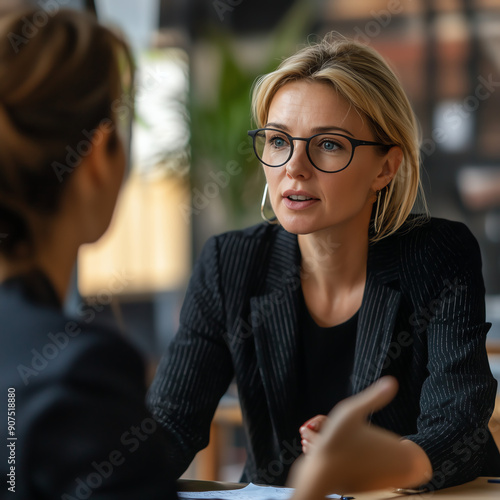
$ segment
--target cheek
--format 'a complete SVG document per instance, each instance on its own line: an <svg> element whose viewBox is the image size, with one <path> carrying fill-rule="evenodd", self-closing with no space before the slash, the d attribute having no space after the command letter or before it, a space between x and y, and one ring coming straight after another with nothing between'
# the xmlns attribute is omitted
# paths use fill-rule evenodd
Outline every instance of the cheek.
<svg viewBox="0 0 500 500"><path fill-rule="evenodd" d="M280 174L279 169L264 168L264 172L267 184L268 184L268 194L270 198L274 198L277 194L280 180Z"/></svg>
<svg viewBox="0 0 500 500"><path fill-rule="evenodd" d="M338 207L343 207L346 209L353 209L360 208L365 205L372 195L369 184L358 176L348 175L344 177L334 178L327 178L322 181L322 191L327 196L330 203L334 204ZM337 174L329 174L333 176Z"/></svg>

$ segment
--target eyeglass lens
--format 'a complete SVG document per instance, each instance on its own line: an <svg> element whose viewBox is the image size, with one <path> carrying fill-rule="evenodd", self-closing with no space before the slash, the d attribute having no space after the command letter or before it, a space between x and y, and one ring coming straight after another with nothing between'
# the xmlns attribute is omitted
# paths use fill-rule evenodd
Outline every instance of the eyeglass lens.
<svg viewBox="0 0 500 500"><path fill-rule="evenodd" d="M349 140L339 135L331 133L324 133L313 136L307 143L308 153L310 159L315 167L325 171L335 171L343 169L348 164L351 159L353 147ZM258 157L265 165L276 167L283 165L291 158L293 151L293 147L292 142L289 136L278 130L270 129L263 129L254 135L254 146Z"/></svg>

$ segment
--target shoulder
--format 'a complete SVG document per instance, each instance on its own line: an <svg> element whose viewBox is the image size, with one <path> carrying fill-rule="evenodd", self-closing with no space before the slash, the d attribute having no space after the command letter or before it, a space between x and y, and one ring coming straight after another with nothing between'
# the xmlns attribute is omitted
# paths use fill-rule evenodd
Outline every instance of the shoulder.
<svg viewBox="0 0 500 500"><path fill-rule="evenodd" d="M161 442L151 439L143 443L132 437L132 430L137 428L149 435L157 428L146 409L144 402L146 392L144 364L139 352L117 331L97 325L95 321L80 321L67 317L59 310L38 305L26 300L14 290L5 291L0 288L0 316L4 321L0 343L2 358L0 387L15 389L17 426L23 431L19 435L19 450L16 460L19 472L32 481L43 477L43 484L35 485L49 497L59 497L66 489L78 486L75 480L80 476L86 477L92 470L92 464L96 457L107 457L112 449L118 451L127 461L113 475L114 485L121 484L131 494L125 498L135 498L140 478L161 488L168 486L166 478L161 480L168 468Z"/></svg>
<svg viewBox="0 0 500 500"><path fill-rule="evenodd" d="M3 321L2 330L1 349L6 357L2 374L21 390L29 387L29 391L59 382L68 383L68 388L85 380L89 384L98 384L109 378L125 377L129 381L134 379L142 380L144 371L142 358L133 346L117 331L97 325L97 321L81 321L67 316L57 309L38 305L27 300L15 290L0 290L0 315Z"/></svg>
<svg viewBox="0 0 500 500"><path fill-rule="evenodd" d="M221 260L225 263L234 262L239 264L252 261L257 257L270 251L277 237L285 232L281 226L265 223L261 223L241 230L230 231L213 236L207 240L199 259L201 261Z"/></svg>
<svg viewBox="0 0 500 500"><path fill-rule="evenodd" d="M108 328L93 326L75 322L73 328L76 336L63 338L62 342L68 341L67 351L62 357L59 368L61 376L76 384L83 382L93 386L107 387L111 392L122 384L117 385L114 383L121 380L126 384L130 384L130 395L145 390L144 381L144 362L136 348L122 335L118 332ZM70 323L65 322L65 327Z"/></svg>
<svg viewBox="0 0 500 500"><path fill-rule="evenodd" d="M263 223L241 230L228 232L211 237L205 245L199 258L194 267L190 282L190 290L197 290L222 290L238 292L238 297L242 294L246 296L259 293L268 286L275 286L282 276L291 270L295 269L299 253L296 235L287 232L280 226Z"/></svg>
<svg viewBox="0 0 500 500"><path fill-rule="evenodd" d="M243 247L254 244L260 244L274 240L278 234L284 230L278 225L273 225L263 222L241 230L234 230L219 234L214 236L208 240L207 244L214 242L222 249L228 247Z"/></svg>
<svg viewBox="0 0 500 500"><path fill-rule="evenodd" d="M453 261L470 261L470 259L480 259L480 251L478 243L471 231L464 223L440 218L416 219L412 218L400 228L394 237L399 243L401 251L407 256L412 256L420 260L438 263L446 259Z"/></svg>
<svg viewBox="0 0 500 500"><path fill-rule="evenodd" d="M397 249L398 255L398 272L403 288L429 297L441 291L445 286L473 285L474 290L483 291L484 287L482 276L482 265L480 248L476 239L467 226L460 222L437 218L430 218L424 221L411 221L390 238Z"/></svg>

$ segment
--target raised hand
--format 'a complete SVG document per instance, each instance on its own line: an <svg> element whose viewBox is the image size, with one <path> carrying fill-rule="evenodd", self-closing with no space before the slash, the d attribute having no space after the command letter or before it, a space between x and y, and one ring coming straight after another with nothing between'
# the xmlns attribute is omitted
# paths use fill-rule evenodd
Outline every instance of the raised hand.
<svg viewBox="0 0 500 500"><path fill-rule="evenodd" d="M384 377L361 392L339 403L324 421L315 416L312 423L320 428L319 434L312 428L306 447L311 445L306 457L292 471L290 484L296 488L294 499L306 499L323 498L327 494L378 489L390 487L410 487L425 483L431 477L432 467L426 454L418 445L395 434L369 423L368 418L370 414L379 410L389 403L397 393L398 387L397 381L391 377Z"/></svg>

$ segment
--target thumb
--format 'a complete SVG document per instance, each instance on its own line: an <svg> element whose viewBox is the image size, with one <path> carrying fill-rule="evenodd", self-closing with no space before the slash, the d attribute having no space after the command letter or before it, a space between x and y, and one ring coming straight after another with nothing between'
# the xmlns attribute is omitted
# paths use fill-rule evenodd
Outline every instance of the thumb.
<svg viewBox="0 0 500 500"><path fill-rule="evenodd" d="M393 376L384 376L362 391L349 399L350 407L351 405L350 411L355 414L364 418L370 414L375 412L381 409L391 402L398 390L398 382Z"/></svg>

